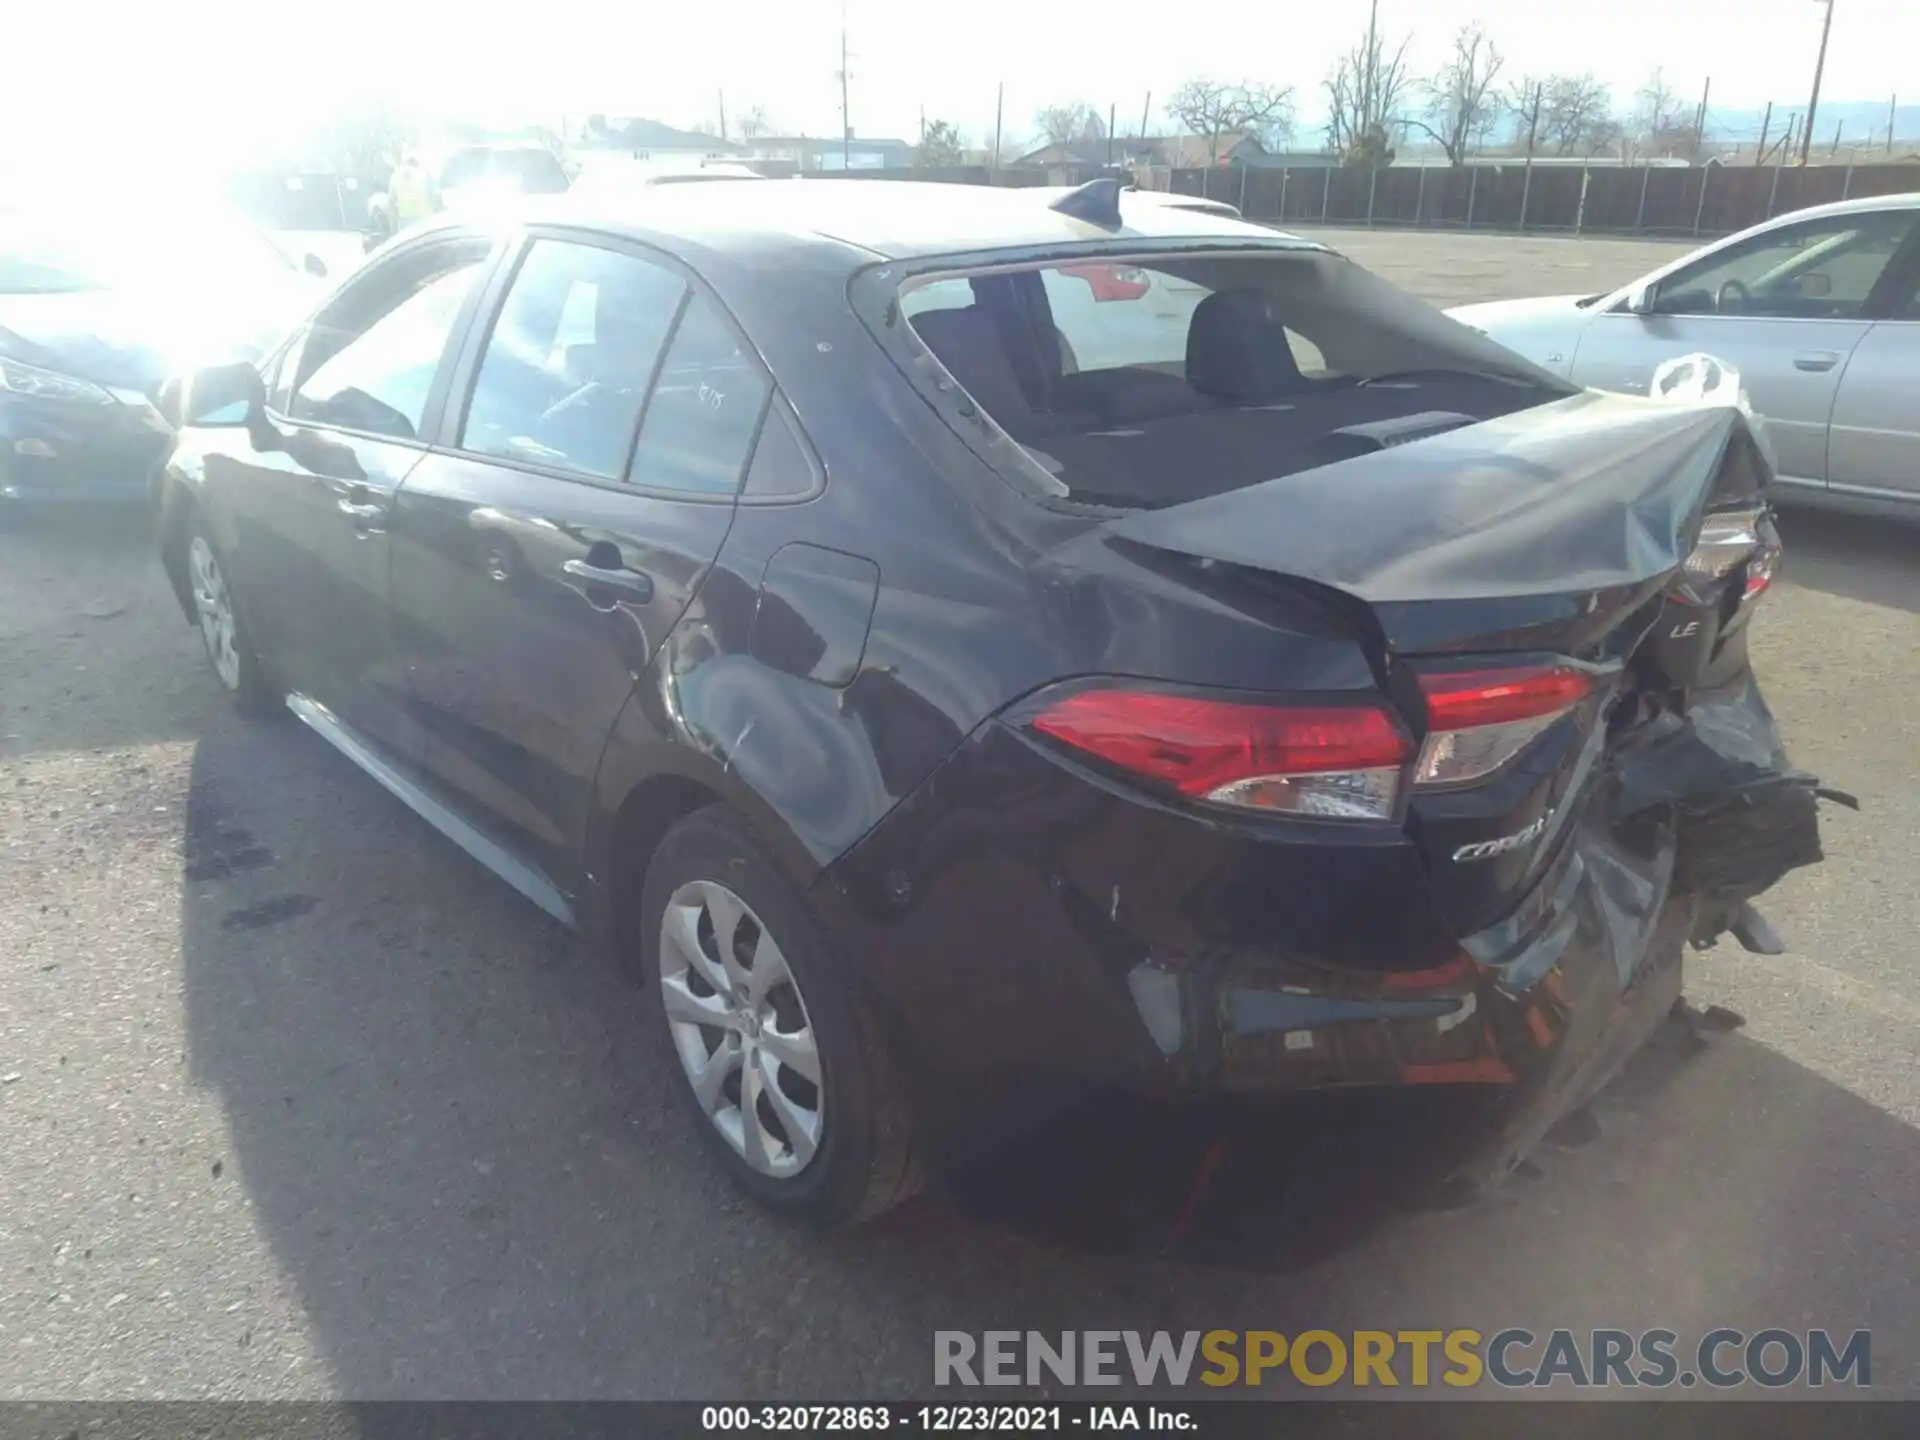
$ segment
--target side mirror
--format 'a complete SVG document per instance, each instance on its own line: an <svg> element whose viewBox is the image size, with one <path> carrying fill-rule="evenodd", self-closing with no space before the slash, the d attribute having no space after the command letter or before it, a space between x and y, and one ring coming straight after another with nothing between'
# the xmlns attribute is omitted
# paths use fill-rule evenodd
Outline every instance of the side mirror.
<svg viewBox="0 0 1920 1440"><path fill-rule="evenodd" d="M263 416L265 403L264 383L257 369L249 363L231 363L208 367L194 372L186 380L179 403L179 421L182 425L206 428L235 428L250 427L256 416Z"/></svg>
<svg viewBox="0 0 1920 1440"><path fill-rule="evenodd" d="M267 416L264 383L258 370L251 363L231 363L200 369L179 383L174 412L167 415L178 427L246 429L251 444L257 453L285 449L285 439Z"/></svg>
<svg viewBox="0 0 1920 1440"><path fill-rule="evenodd" d="M1655 311L1656 290L1652 283L1635 288L1627 297L1625 308L1629 313L1640 316L1652 315Z"/></svg>
<svg viewBox="0 0 1920 1440"><path fill-rule="evenodd" d="M320 256L313 252L306 252L303 261L303 268L306 274L317 279L325 279L329 273L327 266Z"/></svg>

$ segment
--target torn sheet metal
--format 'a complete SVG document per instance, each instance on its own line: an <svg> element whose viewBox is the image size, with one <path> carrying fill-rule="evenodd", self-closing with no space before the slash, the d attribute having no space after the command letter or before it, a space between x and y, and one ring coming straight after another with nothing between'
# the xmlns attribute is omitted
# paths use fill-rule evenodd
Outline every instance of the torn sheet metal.
<svg viewBox="0 0 1920 1440"><path fill-rule="evenodd" d="M1370 603L1395 649L1421 648L1446 628L1485 635L1554 614L1581 614L1634 602L1680 567L1693 546L1730 438L1747 422L1735 407L1671 404L1590 392L1461 429L1164 510L1137 513L1106 523L1114 538L1207 559L1290 575L1344 591Z"/></svg>

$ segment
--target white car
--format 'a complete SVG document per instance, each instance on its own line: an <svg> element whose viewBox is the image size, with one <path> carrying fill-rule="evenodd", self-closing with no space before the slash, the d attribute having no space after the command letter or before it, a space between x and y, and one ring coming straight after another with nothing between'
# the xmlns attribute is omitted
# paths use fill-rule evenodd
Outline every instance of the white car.
<svg viewBox="0 0 1920 1440"><path fill-rule="evenodd" d="M1581 386L1643 394L1660 363L1690 353L1708 353L1737 370L1752 407L1765 418L1784 486L1795 494L1860 509L1920 506L1920 193L1844 202L1795 212L1700 249L1608 294L1515 300L1457 307L1447 313Z"/></svg>

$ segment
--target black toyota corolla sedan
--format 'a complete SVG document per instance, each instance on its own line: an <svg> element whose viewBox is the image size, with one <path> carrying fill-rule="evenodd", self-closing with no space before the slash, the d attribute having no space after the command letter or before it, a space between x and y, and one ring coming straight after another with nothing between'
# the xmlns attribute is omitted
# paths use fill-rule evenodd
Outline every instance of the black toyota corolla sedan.
<svg viewBox="0 0 1920 1440"><path fill-rule="evenodd" d="M1814 782L1788 767L1746 659L1746 629L1777 561L1764 433L1735 411L1579 392L1318 245L1229 219L1132 202L1110 181L1055 198L982 188L835 182L666 188L626 211L560 202L506 224L431 223L386 248L264 364L195 375L166 481L163 560L225 689L247 711L289 710L538 907L612 941L646 980L699 1130L760 1199L831 1223L875 1215L955 1152L1104 1083L1197 1092L1442 1084L1486 1087L1487 1134L1467 1151L1476 1176L1508 1168L1679 1003L1682 948L1731 933L1754 949L1775 945L1751 898L1819 853Z"/></svg>

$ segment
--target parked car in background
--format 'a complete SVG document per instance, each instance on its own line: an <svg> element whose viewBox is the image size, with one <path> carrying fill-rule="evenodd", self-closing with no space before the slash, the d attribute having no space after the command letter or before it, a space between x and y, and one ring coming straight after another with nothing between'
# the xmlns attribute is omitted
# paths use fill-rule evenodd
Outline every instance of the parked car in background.
<svg viewBox="0 0 1920 1440"><path fill-rule="evenodd" d="M310 253L298 263L246 220L216 206L195 203L176 225L46 201L0 214L0 504L145 499L157 475L172 433L153 405L166 378L208 363L260 356L311 308L324 288L326 264Z"/></svg>
<svg viewBox="0 0 1920 1440"><path fill-rule="evenodd" d="M1462 306L1447 313L1580 385L1643 394L1660 363L1688 353L1707 352L1737 370L1754 408L1766 420L1786 495L1856 508L1904 508L1920 503L1920 214L1920 193L1845 202L1798 211L1703 248L1607 294L1551 297Z"/></svg>
<svg viewBox="0 0 1920 1440"><path fill-rule="evenodd" d="M1772 944L1750 901L1819 850L1812 779L1788 769L1747 660L1745 633L1777 560L1764 459L1740 410L1584 392L1420 304L1319 244L1090 187L1052 202L1013 189L831 181L658 188L643 205L566 202L501 225L435 220L378 255L264 365L206 370L189 387L159 527L164 565L228 695L253 714L285 707L537 906L613 941L651 987L656 1040L676 1056L692 1121L736 1179L766 1203L831 1223L874 1215L938 1163L1099 1083L1203 1092L1468 1083L1498 1090L1473 1173L1502 1174L1562 1112L1587 1098L1678 1000L1684 943ZM1159 336L1097 333L1127 302L1053 309L1085 264L1140 270L1206 293ZM1294 336L1323 357L1305 374Z"/></svg>

